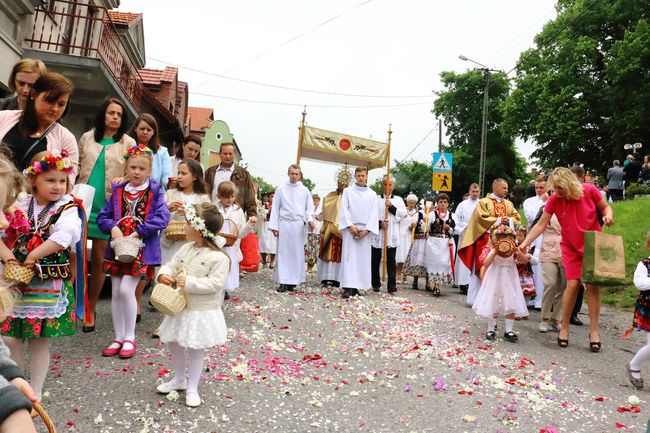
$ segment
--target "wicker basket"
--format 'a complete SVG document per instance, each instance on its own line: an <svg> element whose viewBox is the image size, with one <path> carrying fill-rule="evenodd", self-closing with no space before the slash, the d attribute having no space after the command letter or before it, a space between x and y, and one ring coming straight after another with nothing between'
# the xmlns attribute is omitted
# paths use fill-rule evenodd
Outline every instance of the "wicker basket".
<svg viewBox="0 0 650 433"><path fill-rule="evenodd" d="M169 222L167 227L164 231L166 238L172 241L182 241L186 240L186 236L185 229L186 222L183 220L173 220Z"/></svg>
<svg viewBox="0 0 650 433"><path fill-rule="evenodd" d="M174 316L181 312L186 306L187 302L185 296L181 290L165 284L159 283L154 286L150 299L151 304L159 311L164 314L170 316Z"/></svg>
<svg viewBox="0 0 650 433"><path fill-rule="evenodd" d="M34 402L32 404L34 411L32 412L32 416L34 419L38 415L43 421L43 422L47 428L49 433L56 433L56 428L53 422L43 407L40 402Z"/></svg>
<svg viewBox="0 0 650 433"><path fill-rule="evenodd" d="M143 244L142 240L138 238L128 237L119 238L113 239L110 244L114 251L116 260L123 263L131 263L135 261L138 256Z"/></svg>
<svg viewBox="0 0 650 433"><path fill-rule="evenodd" d="M3 279L12 281L19 285L25 285L29 284L36 274L32 268L28 267L16 260L9 260L4 266L3 275Z"/></svg>
<svg viewBox="0 0 650 433"><path fill-rule="evenodd" d="M239 232L238 227L235 222L230 219L225 219L224 223L228 222L230 224L231 232L233 232L234 233L229 233L219 232L218 235L226 239L226 246L233 246L237 240Z"/></svg>
<svg viewBox="0 0 650 433"><path fill-rule="evenodd" d="M495 246L497 256L498 255L505 258L510 257L515 253L516 247L514 240L510 237L504 237L506 238L501 238L497 240Z"/></svg>

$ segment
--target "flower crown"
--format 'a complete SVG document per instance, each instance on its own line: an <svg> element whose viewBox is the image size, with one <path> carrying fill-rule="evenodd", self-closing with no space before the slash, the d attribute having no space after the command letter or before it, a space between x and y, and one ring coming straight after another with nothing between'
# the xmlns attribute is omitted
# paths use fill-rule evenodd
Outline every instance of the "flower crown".
<svg viewBox="0 0 650 433"><path fill-rule="evenodd" d="M69 174L73 174L75 170L73 161L67 157L68 153L64 150L60 152L56 151L50 152L40 159L34 162L23 171L24 176L35 176L41 173L49 171L61 171Z"/></svg>
<svg viewBox="0 0 650 433"><path fill-rule="evenodd" d="M190 204L185 204L184 207L185 220L189 223L193 229L200 232L204 238L208 239L213 241L217 246L222 247L225 240L224 238L212 232L205 227L205 222L202 218L198 216L197 211L195 206Z"/></svg>
<svg viewBox="0 0 650 433"><path fill-rule="evenodd" d="M507 225L499 224L499 225L490 229L490 235L491 235L515 236L515 232L511 227Z"/></svg>
<svg viewBox="0 0 650 433"><path fill-rule="evenodd" d="M518 233L522 233L526 234L527 232L527 227L525 225L519 224L516 226L516 230Z"/></svg>
<svg viewBox="0 0 650 433"><path fill-rule="evenodd" d="M153 151L148 147L142 144L139 144L131 146L125 151L123 156L125 160L132 156L139 155L147 155L151 157L153 156Z"/></svg>

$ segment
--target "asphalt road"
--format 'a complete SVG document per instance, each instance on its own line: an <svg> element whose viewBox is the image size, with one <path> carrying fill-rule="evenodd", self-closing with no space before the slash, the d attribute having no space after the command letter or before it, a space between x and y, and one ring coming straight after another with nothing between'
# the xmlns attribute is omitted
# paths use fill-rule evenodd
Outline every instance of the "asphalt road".
<svg viewBox="0 0 650 433"><path fill-rule="evenodd" d="M312 277L295 293L276 293L269 269L243 276L241 288L223 310L229 327L229 344L210 351L199 391L205 403L195 410L185 407L183 392L176 401L155 393L155 387L171 369L166 347L150 336L161 315L145 310L137 331L138 352L133 359L101 358L101 349L112 340L109 299L100 301L96 332L53 341L51 370L46 381L44 404L61 432L353 432L585 432L644 432L650 415L649 390L635 391L629 384L623 367L643 341L636 332L628 341L618 338L631 323L631 313L603 310L602 353L589 353L587 329L573 327L568 350L557 347L555 334L537 332L539 313L532 311L529 320L516 322L515 329L521 339L515 344L502 340L503 322L499 321L499 339L490 345L484 339L485 323L464 305L464 299L453 288L443 288L443 296L435 299L428 293L402 287L396 296L372 293L359 299L341 300L338 290L322 289ZM640 402L635 410L627 400L635 394ZM650 367L643 372L650 383Z"/></svg>

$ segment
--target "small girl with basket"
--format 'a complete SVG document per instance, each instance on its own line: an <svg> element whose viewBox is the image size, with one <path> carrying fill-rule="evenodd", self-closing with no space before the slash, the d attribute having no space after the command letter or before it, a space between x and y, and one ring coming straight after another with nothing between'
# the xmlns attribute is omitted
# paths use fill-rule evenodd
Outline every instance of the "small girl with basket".
<svg viewBox="0 0 650 433"><path fill-rule="evenodd" d="M203 169L200 163L193 159L185 159L178 166L175 188L168 190L165 195L165 201L171 213L171 217L170 222L161 239L162 259L162 263L169 262L178 249L187 242L184 229L185 221L183 213L185 204L199 204L205 202L210 202L210 198L207 192L207 187L203 179Z"/></svg>
<svg viewBox="0 0 650 433"><path fill-rule="evenodd" d="M13 288L16 299L11 315L0 325L4 341L10 349L12 358L20 367L25 367L24 341L28 340L30 355L30 380L36 396L40 401L50 359L50 339L76 334L77 303L81 305L78 312L83 313L84 297L84 287L74 288L70 262L71 252L82 237L82 221L79 214L81 208L69 193L72 187L68 176L74 172L74 164L64 153L52 152L41 152L34 156L31 165L22 173L27 177L31 193L15 203L27 214L29 228L17 237L10 252L3 243L2 254L5 263L4 278L20 281L21 286ZM11 268L27 271L29 275L14 274Z"/></svg>
<svg viewBox="0 0 650 433"><path fill-rule="evenodd" d="M137 307L135 292L139 280L151 280L154 276L154 268L161 263L160 230L167 227L170 216L161 186L149 178L152 167L152 152L147 146L136 145L127 149L125 156L126 161L125 172L127 181L119 184L113 184L111 196L96 218L100 231L111 235L111 241L107 248L104 264L104 272L111 276L112 288L112 297L111 306L115 337L114 341L102 351L102 356L118 356L124 359L133 357L136 349L135 334Z"/></svg>
<svg viewBox="0 0 650 433"><path fill-rule="evenodd" d="M504 339L514 343L518 341L518 336L513 332L515 317L528 317L528 311L520 283L516 262L518 255L516 249L514 228L511 221L510 226L502 224L493 226L490 232L490 241L481 254L485 257L483 270L482 282L477 296L472 308L477 314L488 319L486 340L495 340L496 317L505 317L505 328Z"/></svg>
<svg viewBox="0 0 650 433"><path fill-rule="evenodd" d="M196 407L201 404L198 387L203 368L206 349L225 344L227 337L227 328L221 307L224 299L224 288L231 264L228 256L221 248L225 240L217 234L224 224L224 218L213 203L203 203L199 205L185 205L185 211L187 244L183 245L173 257L171 261L160 268L157 279L159 283L170 286L176 283L186 298L186 308L173 316L166 315L159 328L160 340L169 346L174 374L173 379L157 386L157 391L164 394L177 390L186 390L186 406Z"/></svg>
<svg viewBox="0 0 650 433"><path fill-rule="evenodd" d="M224 298L229 299L229 294L235 291L239 286L239 263L243 257L240 248L241 239L251 233L255 224L250 219L247 221L243 211L235 202L236 186L231 181L224 181L219 184L217 190L217 196L219 200L217 204L217 208L224 218L224 222L222 232L230 237L230 240L225 248L231 262L230 272L225 287L226 293Z"/></svg>
<svg viewBox="0 0 650 433"><path fill-rule="evenodd" d="M650 360L650 257L642 260L638 263L634 273L633 281L635 286L640 292L638 296L634 313L633 326L626 334L628 337L634 328L644 332L647 341L645 345L639 349L634 357L626 366L628 377L631 383L638 391L644 388L644 382L641 376L641 369L644 363L647 364ZM650 251L650 231L647 232L646 239L646 248Z"/></svg>

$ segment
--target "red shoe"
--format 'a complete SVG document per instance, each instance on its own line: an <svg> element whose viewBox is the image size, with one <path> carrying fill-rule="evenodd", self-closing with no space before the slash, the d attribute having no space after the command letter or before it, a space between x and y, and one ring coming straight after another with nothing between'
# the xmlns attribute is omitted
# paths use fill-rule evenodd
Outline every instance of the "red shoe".
<svg viewBox="0 0 650 433"><path fill-rule="evenodd" d="M120 353L123 343L119 341L115 340L111 343L111 344L102 350L102 356L107 357L118 355L118 353ZM117 343L119 346L115 348L111 347L113 343Z"/></svg>
<svg viewBox="0 0 650 433"><path fill-rule="evenodd" d="M121 349L119 352L119 357L122 359L127 359L133 357L135 353L136 349L136 344L134 341L130 340L125 340ZM132 349L124 349L124 343L129 343L132 345Z"/></svg>

